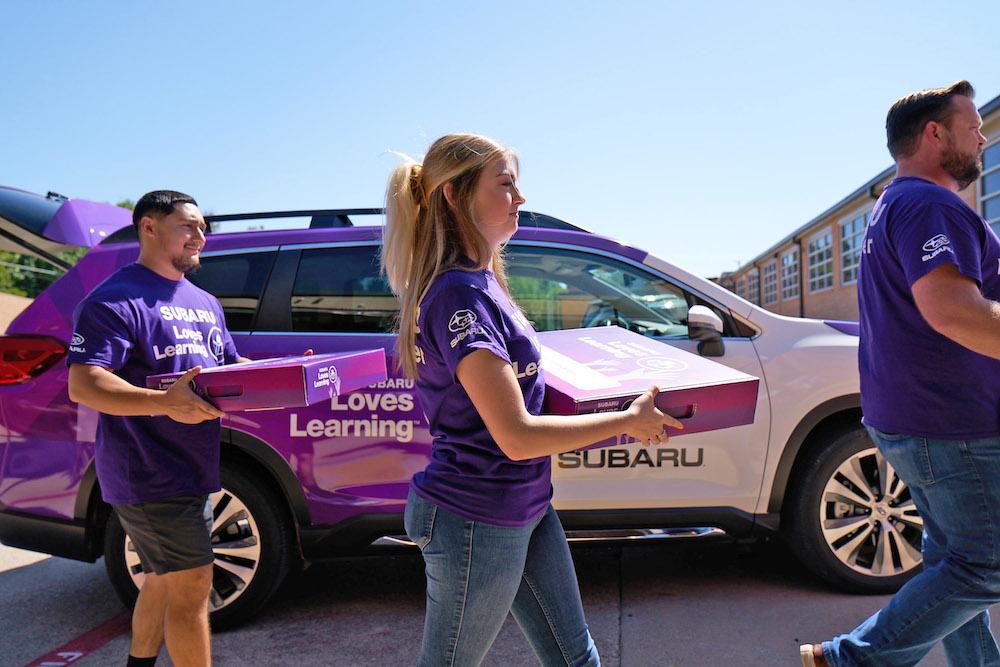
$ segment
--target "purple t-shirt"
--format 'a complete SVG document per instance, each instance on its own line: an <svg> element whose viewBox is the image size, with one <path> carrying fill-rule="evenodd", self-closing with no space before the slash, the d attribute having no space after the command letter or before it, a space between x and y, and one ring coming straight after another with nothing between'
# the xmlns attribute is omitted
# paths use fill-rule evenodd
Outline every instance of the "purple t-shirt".
<svg viewBox="0 0 1000 667"><path fill-rule="evenodd" d="M198 365L206 368L236 362L239 356L225 323L223 312L216 298L185 279L172 281L137 263L125 266L94 289L76 309L74 316L75 329L66 363L96 365L110 370L133 385L144 387L147 375L187 370ZM182 496L203 495L219 490L220 421L212 420L192 425L179 423L165 416L114 416L101 413L96 440L96 469L104 500L111 504L132 504Z"/></svg>
<svg viewBox="0 0 1000 667"><path fill-rule="evenodd" d="M471 352L484 348L513 366L529 413L540 414L544 395L544 380L540 366L540 349L534 329L501 288L491 271L452 270L436 278L420 306L417 324L418 378L414 387L427 416L433 440L431 461L425 470L413 476L412 489L422 497L465 518L506 526L525 526L546 511L552 494L550 460L548 456L513 462L500 450L455 374L460 361Z"/></svg>
<svg viewBox="0 0 1000 667"><path fill-rule="evenodd" d="M1000 361L969 350L933 330L920 315L911 292L913 283L936 267L946 263L954 264L960 273L976 282L987 299L1000 300L1000 241L990 227L957 194L921 178L905 177L893 180L876 203L862 246L859 283L861 396L865 423L884 431L948 440L1000 436Z"/></svg>

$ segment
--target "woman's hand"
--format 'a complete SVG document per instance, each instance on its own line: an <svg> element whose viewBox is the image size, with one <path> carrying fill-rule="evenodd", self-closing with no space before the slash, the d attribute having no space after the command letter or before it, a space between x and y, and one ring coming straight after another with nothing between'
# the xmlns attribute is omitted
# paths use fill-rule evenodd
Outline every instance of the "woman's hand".
<svg viewBox="0 0 1000 667"><path fill-rule="evenodd" d="M678 429L684 429L683 423L674 418L665 414L655 407L655 399L660 389L654 385L631 403L627 410L630 416L629 425L626 434L647 446L654 444L662 444L668 442L668 436L665 430L666 425Z"/></svg>

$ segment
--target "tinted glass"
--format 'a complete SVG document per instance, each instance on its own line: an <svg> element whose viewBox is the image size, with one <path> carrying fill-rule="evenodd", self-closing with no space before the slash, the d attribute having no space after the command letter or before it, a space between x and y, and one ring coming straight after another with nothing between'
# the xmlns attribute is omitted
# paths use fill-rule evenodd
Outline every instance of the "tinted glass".
<svg viewBox="0 0 1000 667"><path fill-rule="evenodd" d="M995 196L983 203L984 217L988 220L992 221L1000 219L1000 196Z"/></svg>
<svg viewBox="0 0 1000 667"><path fill-rule="evenodd" d="M983 164L984 170L988 170L1000 165L1000 143L996 143L984 150L983 157Z"/></svg>
<svg viewBox="0 0 1000 667"><path fill-rule="evenodd" d="M982 192L983 196L992 194L1000 191L1000 170L997 170L986 175L982 180Z"/></svg>
<svg viewBox="0 0 1000 667"><path fill-rule="evenodd" d="M201 257L201 268L188 276L192 282L216 296L222 305L226 318L227 328L231 331L251 331L261 293L277 253L270 251L205 257Z"/></svg>
<svg viewBox="0 0 1000 667"><path fill-rule="evenodd" d="M618 325L646 335L661 337L686 337L688 306L702 302L675 285L641 269L609 258L572 250L518 246L509 246L508 251L508 274L511 291L515 300L538 331L599 326ZM704 304L716 311L725 322L729 319L711 304Z"/></svg>
<svg viewBox="0 0 1000 667"><path fill-rule="evenodd" d="M303 251L294 284L291 300L292 331L311 332L361 333L387 333L392 331L399 303L392 294L385 279L379 275L378 247L374 246L359 246L310 249Z"/></svg>

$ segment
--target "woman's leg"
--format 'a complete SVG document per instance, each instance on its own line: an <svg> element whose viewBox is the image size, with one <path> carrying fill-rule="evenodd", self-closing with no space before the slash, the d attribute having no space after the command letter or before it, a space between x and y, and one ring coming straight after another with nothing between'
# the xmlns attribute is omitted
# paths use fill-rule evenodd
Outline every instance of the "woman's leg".
<svg viewBox="0 0 1000 667"><path fill-rule="evenodd" d="M411 492L407 504L405 522L408 535L422 549L427 580L425 623L419 665L430 667L462 667L479 665L487 653L506 618L521 581L532 525L521 528L502 527L465 519L422 499Z"/></svg>
<svg viewBox="0 0 1000 667"><path fill-rule="evenodd" d="M523 577L511 610L514 616L542 664L546 667L558 665L595 667L600 665L600 658L585 621L576 575L564 531L554 510L551 505L531 535L525 562Z"/></svg>

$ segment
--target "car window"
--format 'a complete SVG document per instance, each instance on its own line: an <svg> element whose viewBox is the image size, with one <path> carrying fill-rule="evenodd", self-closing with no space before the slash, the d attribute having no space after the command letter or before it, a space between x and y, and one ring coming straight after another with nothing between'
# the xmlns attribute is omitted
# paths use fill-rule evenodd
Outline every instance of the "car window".
<svg viewBox="0 0 1000 667"><path fill-rule="evenodd" d="M293 331L310 332L364 333L387 333L393 331L398 304L385 279L379 275L378 247L374 246L358 246L309 249L302 252L291 295L291 318Z"/></svg>
<svg viewBox="0 0 1000 667"><path fill-rule="evenodd" d="M230 331L251 331L262 289L267 279L277 252L275 251L207 256L201 258L201 267L187 276L192 282L217 297L224 310L227 327Z"/></svg>
<svg viewBox="0 0 1000 667"><path fill-rule="evenodd" d="M687 317L689 307L697 303L708 305L720 315L724 322L730 319L717 308L656 275L620 261L590 253L566 249L513 245L508 248L508 272L510 288L514 298L538 331L611 325L622 326L642 334L659 337L687 337Z"/></svg>

